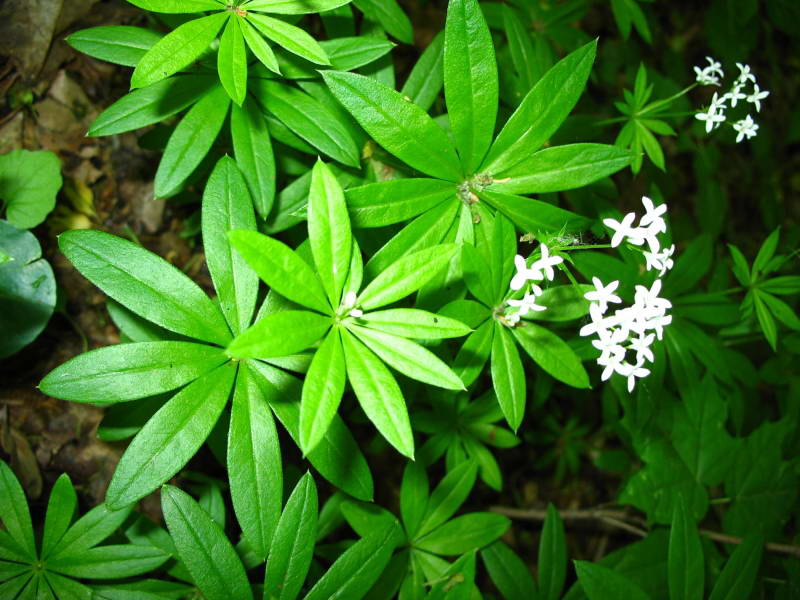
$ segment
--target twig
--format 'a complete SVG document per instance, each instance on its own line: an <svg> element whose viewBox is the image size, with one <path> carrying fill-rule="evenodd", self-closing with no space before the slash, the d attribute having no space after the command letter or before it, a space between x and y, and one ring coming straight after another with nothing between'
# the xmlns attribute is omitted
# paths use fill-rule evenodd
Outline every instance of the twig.
<svg viewBox="0 0 800 600"><path fill-rule="evenodd" d="M645 537L648 532L633 524L643 525L646 521L624 511L595 508L585 509L565 509L557 511L564 521L587 520L594 520L599 521L641 537ZM507 516L514 519L534 521L545 521L548 511L539 509L518 509L509 507L493 506L489 510L493 512ZM699 534L719 543L734 545L742 544L741 538L701 528ZM764 545L768 551L800 557L800 546L768 542Z"/></svg>

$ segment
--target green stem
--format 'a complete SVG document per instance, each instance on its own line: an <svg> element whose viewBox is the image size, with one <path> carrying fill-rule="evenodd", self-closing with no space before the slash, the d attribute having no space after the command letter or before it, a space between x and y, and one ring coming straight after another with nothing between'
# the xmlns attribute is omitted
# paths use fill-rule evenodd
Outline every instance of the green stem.
<svg viewBox="0 0 800 600"><path fill-rule="evenodd" d="M681 96L684 95L699 85L695 82L674 95L662 100L656 101L646 106L639 112L634 114L637 116L642 116L654 111L657 108L661 106L665 106Z"/></svg>

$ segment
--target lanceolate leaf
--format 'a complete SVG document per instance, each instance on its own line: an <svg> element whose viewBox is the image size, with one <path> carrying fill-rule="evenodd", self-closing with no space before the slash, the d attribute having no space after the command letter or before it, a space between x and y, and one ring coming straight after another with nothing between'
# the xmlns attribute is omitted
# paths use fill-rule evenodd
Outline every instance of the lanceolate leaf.
<svg viewBox="0 0 800 600"><path fill-rule="evenodd" d="M70 35L65 40L69 45L83 53L98 59L125 66L135 67L148 50L163 37L160 33L144 28L118 25L112 26L95 27L81 30Z"/></svg>
<svg viewBox="0 0 800 600"><path fill-rule="evenodd" d="M177 473L196 452L211 432L228 399L236 370L234 364L230 363L218 368L200 378L185 388L164 405L146 424L128 447L118 465L108 489L106 499L108 506L120 507L142 498Z"/></svg>
<svg viewBox="0 0 800 600"><path fill-rule="evenodd" d="M73 554L51 558L47 563L48 569L77 578L98 579L118 579L143 574L156 568L170 558L168 554L157 548L130 544L128 545L110 545L81 551Z"/></svg>
<svg viewBox="0 0 800 600"><path fill-rule="evenodd" d="M524 415L526 390L525 377L520 356L512 337L504 326L496 322L491 355L491 369L492 379L497 398L506 419L513 430L517 431Z"/></svg>
<svg viewBox="0 0 800 600"><path fill-rule="evenodd" d="M428 111L435 101L443 86L443 65L444 43L444 32L440 32L430 43L422 54L409 75L401 91L402 95L409 98L424 110Z"/></svg>
<svg viewBox="0 0 800 600"><path fill-rule="evenodd" d="M414 442L404 398L394 377L375 354L344 329L342 335L348 378L365 413L384 437L403 455L413 458L414 450Z"/></svg>
<svg viewBox="0 0 800 600"><path fill-rule="evenodd" d="M320 45L327 54L333 67L338 70L347 71L355 69L373 62L389 53L395 46L393 42L376 38L358 37L344 37L321 42Z"/></svg>
<svg viewBox="0 0 800 600"><path fill-rule="evenodd" d="M122 524L129 515L133 507L132 505L125 506L118 510L111 510L104 504L94 508L75 522L63 536L52 550L52 557L70 556L95 546L113 534Z"/></svg>
<svg viewBox="0 0 800 600"><path fill-rule="evenodd" d="M480 551L481 557L493 582L504 597L510 599L516 599L539 600L539 595L535 584L526 564L520 559L518 555L503 542L499 540Z"/></svg>
<svg viewBox="0 0 800 600"><path fill-rule="evenodd" d="M248 15L248 20L266 37L293 53L312 62L323 65L329 65L330 61L327 54L312 37L300 28L280 20L258 14Z"/></svg>
<svg viewBox="0 0 800 600"><path fill-rule="evenodd" d="M460 555L466 552L478 549L495 541L508 529L511 523L507 517L491 513L468 513L451 520L413 543L415 547L437 554L448 555Z"/></svg>
<svg viewBox="0 0 800 600"><path fill-rule="evenodd" d="M622 575L602 565L583 561L575 561L575 566L580 583L589 600L616 600L622 598L629 600L649 600L649 596L637 585Z"/></svg>
<svg viewBox="0 0 800 600"><path fill-rule="evenodd" d="M445 34L444 61L444 85L449 119L464 170L468 173L474 173L488 150L493 137L498 103L498 76L492 39L477 0L451 0L448 6Z"/></svg>
<svg viewBox="0 0 800 600"><path fill-rule="evenodd" d="M629 150L615 146L602 144L571 144L540 150L505 172L505 176L511 180L494 185L499 191L518 194L543 193L567 190L584 186L616 172L628 165L632 159Z"/></svg>
<svg viewBox="0 0 800 600"><path fill-rule="evenodd" d="M353 0L353 4L360 10L370 19L377 22L390 34L401 41L409 44L413 43L413 30L411 22L399 5L396 0Z"/></svg>
<svg viewBox="0 0 800 600"><path fill-rule="evenodd" d="M131 88L142 88L166 78L187 66L202 54L216 37L229 15L228 11L224 11L205 17L188 21L157 42L138 63L131 80ZM216 8L224 8L220 4Z"/></svg>
<svg viewBox="0 0 800 600"><path fill-rule="evenodd" d="M308 460L329 481L348 494L360 500L369 501L373 500L373 484L371 474L365 459L353 437L340 417L335 415L327 432L317 448L307 455ZM295 442L299 444L300 402L302 383L285 372L258 361L251 361L248 366L256 376L263 393L274 412Z"/></svg>
<svg viewBox="0 0 800 600"><path fill-rule="evenodd" d="M229 96L236 104L241 105L245 98L247 89L247 54L239 17L233 17L228 22L221 37L218 53L218 70L221 82Z"/></svg>
<svg viewBox="0 0 800 600"><path fill-rule="evenodd" d="M587 229L592 222L585 217L545 202L521 196L485 190L477 193L479 198L508 217L518 228L528 232L545 231L556 232L563 231L567 232Z"/></svg>
<svg viewBox="0 0 800 600"><path fill-rule="evenodd" d="M51 491L48 503L41 546L41 558L46 559L52 550L60 541L64 534L69 528L77 507L77 495L68 474L64 473L58 478Z"/></svg>
<svg viewBox="0 0 800 600"><path fill-rule="evenodd" d="M421 339L440 339L464 336L471 332L470 328L459 321L422 310L401 308L367 313L359 318L359 322L364 324L371 329L408 338Z"/></svg>
<svg viewBox="0 0 800 600"><path fill-rule="evenodd" d="M313 554L317 531L318 503L316 486L310 473L306 473L297 484L288 500L277 527L270 549L264 583L266 597L281 600L292 600L297 597L307 574Z"/></svg>
<svg viewBox="0 0 800 600"><path fill-rule="evenodd" d="M485 322L478 326L475 331L471 333L458 353L453 363L453 370L460 378L466 387L472 385L482 371L485 364L489 357L493 347L494 321L487 318Z"/></svg>
<svg viewBox="0 0 800 600"><path fill-rule="evenodd" d="M248 369L241 369L237 377L233 398L227 450L227 462L233 506L245 538L259 558L266 558L280 514L283 492L281 452L273 417L269 405L263 397L256 382Z"/></svg>
<svg viewBox="0 0 800 600"><path fill-rule="evenodd" d="M670 600L702 600L704 593L704 579L705 575L703 550L694 520L687 512L682 497L676 505L671 528L668 555L668 576Z"/></svg>
<svg viewBox="0 0 800 600"><path fill-rule="evenodd" d="M525 323L522 327L514 328L513 332L516 339L534 361L548 373L560 381L577 388L590 388L588 376L579 358L571 348L559 337L548 329L531 323Z"/></svg>
<svg viewBox="0 0 800 600"><path fill-rule="evenodd" d="M393 523L361 539L342 554L305 597L305 600L326 600L332 598L345 598L359 600L364 596L383 571L395 548L402 540L402 532L398 526Z"/></svg>
<svg viewBox="0 0 800 600"><path fill-rule="evenodd" d="M529 92L517 110L511 117L495 140L480 170L488 173L497 178L503 178L508 171L526 159L542 145L559 127L577 102L585 86L595 56L596 44L595 40L572 53L560 61L546 73Z"/></svg>
<svg viewBox="0 0 800 600"><path fill-rule="evenodd" d="M328 11L349 3L352 0L253 0L245 6L247 10L260 11L269 13L286 14L304 14Z"/></svg>
<svg viewBox="0 0 800 600"><path fill-rule="evenodd" d="M563 523L557 511L553 505L548 505L546 518L540 540L538 566L541 600L559 600L562 595L563 586L565 581L568 560L564 527Z"/></svg>
<svg viewBox="0 0 800 600"><path fill-rule="evenodd" d="M224 346L231 338L230 332L220 311L196 284L183 273L156 255L128 241L102 232L73 230L59 236L59 247L76 268L88 279L108 295L139 315L171 331Z"/></svg>
<svg viewBox="0 0 800 600"><path fill-rule="evenodd" d="M311 267L286 245L256 232L244 231L233 231L228 234L233 246L264 281L279 294L292 301L312 309L325 313L330 313L331 309L328 299L318 277Z"/></svg>
<svg viewBox="0 0 800 600"><path fill-rule="evenodd" d="M746 600L751 597L751 592L753 588L760 564L764 545L763 537L757 534L748 537L737 547L725 565L714 586L708 600Z"/></svg>
<svg viewBox="0 0 800 600"><path fill-rule="evenodd" d="M319 160L314 166L308 206L308 232L310 244L318 274L325 288L332 307L339 307L344 285L348 277L353 244L349 218L342 188L338 181L329 168Z"/></svg>
<svg viewBox="0 0 800 600"><path fill-rule="evenodd" d="M347 329L351 331L385 362L399 372L410 378L446 389L459 390L465 389L460 379L445 363L434 354L425 348L405 338L355 325L349 325Z"/></svg>
<svg viewBox="0 0 800 600"><path fill-rule="evenodd" d="M223 87L216 87L191 108L172 133L166 147L155 178L155 192L157 196L167 196L176 192L183 183L194 171L212 147L227 117L230 100Z"/></svg>
<svg viewBox="0 0 800 600"><path fill-rule="evenodd" d="M239 598L246 600L253 598L245 570L239 558L222 530L200 506L186 493L172 486L165 486L162 490L162 506L164 517L173 539L179 555L191 574L195 584L208 600L221 600L227 598Z"/></svg>
<svg viewBox="0 0 800 600"><path fill-rule="evenodd" d="M449 199L454 198L456 191L455 186L450 182L426 178L415 179L397 179L350 188L346 192L348 208L355 227L379 227L405 221L434 207Z"/></svg>
<svg viewBox="0 0 800 600"><path fill-rule="evenodd" d="M53 397L78 402L105 404L128 401L155 395L179 388L226 362L227 358L219 347L180 341L160 341L123 344L100 348L77 356L49 373L39 385L41 391Z"/></svg>
<svg viewBox="0 0 800 600"><path fill-rule="evenodd" d="M0 459L0 519L8 533L30 561L34 561L37 555L32 524L26 498L17 478L5 462Z"/></svg>
<svg viewBox="0 0 800 600"><path fill-rule="evenodd" d="M346 128L335 114L314 98L300 90L280 83L259 79L254 82L254 93L263 106L295 134L307 142L335 160L349 166L358 167L360 163L360 154L355 142Z"/></svg>
<svg viewBox="0 0 800 600"><path fill-rule="evenodd" d="M277 74L281 74L280 67L274 52L270 46L254 26L252 26L248 20L241 21L241 27L244 38L247 45L259 61L270 70Z"/></svg>
<svg viewBox="0 0 800 600"><path fill-rule="evenodd" d="M208 75L178 75L141 89L132 91L103 111L91 125L87 135L92 136L103 136L126 132L153 124L168 119L196 102L216 84L216 78Z"/></svg>
<svg viewBox="0 0 800 600"><path fill-rule="evenodd" d="M261 318L249 329L236 337L226 351L229 356L237 358L258 358L262 359L292 355L306 349L322 337L332 324L331 318L310 311L288 310L273 313Z"/></svg>
<svg viewBox="0 0 800 600"><path fill-rule="evenodd" d="M223 157L217 164L207 183L202 202L202 231L206 260L219 300L220 306L233 332L238 334L247 328L253 316L259 284L258 277L238 252L233 249L226 233L231 230L256 230L256 222L253 207L244 178L232 158Z"/></svg>
<svg viewBox="0 0 800 600"><path fill-rule="evenodd" d="M303 387L300 411L300 427L299 432L300 444L303 454L307 454L315 448L323 438L335 416L343 394L346 376L344 356L338 329L334 329L327 336L315 353L308 371Z"/></svg>
<svg viewBox="0 0 800 600"><path fill-rule="evenodd" d="M427 508L429 485L425 468L418 462L409 461L404 471L401 487L400 510L403 524L408 538L413 539L416 535Z"/></svg>
<svg viewBox="0 0 800 600"><path fill-rule="evenodd" d="M432 493L427 503L427 508L415 536L422 536L432 531L450 519L468 497L473 487L477 473L477 464L473 461L467 460L449 471Z"/></svg>
<svg viewBox="0 0 800 600"><path fill-rule="evenodd" d="M222 10L225 6L217 0L127 0L132 4L150 12L165 13L192 13L210 10Z"/></svg>
<svg viewBox="0 0 800 600"><path fill-rule="evenodd" d="M325 70L322 75L332 92L372 137L387 150L414 168L433 177L458 182L463 179L457 155L446 133L418 106L405 100L399 93L371 78L351 73Z"/></svg>
<svg viewBox="0 0 800 600"><path fill-rule="evenodd" d="M359 305L366 309L372 309L387 305L409 295L419 289L447 265L457 250L456 244L442 244L407 255L396 261L379 275L363 290L358 299Z"/></svg>

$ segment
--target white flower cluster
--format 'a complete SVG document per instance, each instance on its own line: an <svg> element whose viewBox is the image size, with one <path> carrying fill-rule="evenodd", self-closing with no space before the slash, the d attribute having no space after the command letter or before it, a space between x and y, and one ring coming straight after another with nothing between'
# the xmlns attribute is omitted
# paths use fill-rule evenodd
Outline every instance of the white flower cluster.
<svg viewBox="0 0 800 600"><path fill-rule="evenodd" d="M581 336L598 335L591 343L602 353L596 362L604 368L601 378L604 382L614 373L627 377L628 389L632 393L637 378L646 377L651 372L644 367L645 361L653 362L654 356L650 347L656 337L660 340L663 336L663 328L671 322L672 318L666 311L672 307L670 301L659 297L662 283L660 278L655 281L650 288L639 285L635 286L634 305L617 309L609 315L609 304L622 304L621 298L614 293L619 285L619 281L613 281L605 286L597 276L591 279L596 289L585 294L585 298L590 301L590 322L579 331ZM642 197L646 212L640 221L638 227L631 227L636 214L630 213L620 222L606 218L603 223L615 231L611 245L615 247L625 240L635 245L642 245L646 241L651 251L645 253L648 271L653 264L660 269L660 277L674 265L670 257L674 251L674 245L661 254L657 233L666 231L666 224L662 217L666 210L666 204L655 208L650 198ZM636 355L634 361L628 359L629 353Z"/></svg>
<svg viewBox="0 0 800 600"><path fill-rule="evenodd" d="M761 108L761 101L769 95L769 91L761 91L748 64L736 63L739 70L739 74L730 90L720 97L715 91L708 109L695 115L697 119L705 122L706 134L710 132L726 120L726 112L729 101L731 109L735 107L739 101L743 100L754 105L758 113ZM705 57L710 64L703 68L695 66L696 80L700 85L720 85L720 80L724 75L720 63L715 61L710 57ZM737 133L736 139L737 143L755 136L759 127L754 121L749 113L745 118L732 123ZM752 91L748 94L743 90L748 83L752 83Z"/></svg>
<svg viewBox="0 0 800 600"><path fill-rule="evenodd" d="M641 246L646 242L649 250L644 252L647 270L658 269L660 277L673 266L672 256L675 249L674 245L662 250L658 234L666 232L666 223L662 217L666 212L667 208L666 204L655 206L650 198L645 196L641 199L645 208L645 213L639 221L638 227L632 226L636 216L633 212L627 214L621 222L611 219L604 219L603 223L614 231L611 242L611 247L617 247L625 240L634 245Z"/></svg>
<svg viewBox="0 0 800 600"><path fill-rule="evenodd" d="M535 282L545 280L552 281L555 275L553 267L563 262L563 258L559 256L550 256L548 247L544 244L540 244L540 250L541 256L528 267L526 260L522 255L516 255L514 260L516 272L510 283L510 288L515 291L522 290L527 284L529 287L521 300L511 299L506 303L517 310L504 315L507 322L512 325L516 325L522 317L531 311L544 311L547 307L536 304L538 297L542 295L543 291Z"/></svg>

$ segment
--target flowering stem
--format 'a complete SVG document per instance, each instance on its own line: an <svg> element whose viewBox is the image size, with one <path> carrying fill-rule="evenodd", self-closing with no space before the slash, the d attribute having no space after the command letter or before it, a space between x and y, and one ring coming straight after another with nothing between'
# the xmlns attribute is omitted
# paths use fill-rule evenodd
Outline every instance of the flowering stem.
<svg viewBox="0 0 800 600"><path fill-rule="evenodd" d="M567 250L578 250L601 249L608 249L612 247L610 244L593 244L591 245L587 245L565 246L557 249L560 251Z"/></svg>
<svg viewBox="0 0 800 600"><path fill-rule="evenodd" d="M681 96L686 94L699 85L695 82L674 95L664 99L656 101L646 106L639 112L633 116L643 116L654 111L661 106L665 106Z"/></svg>

